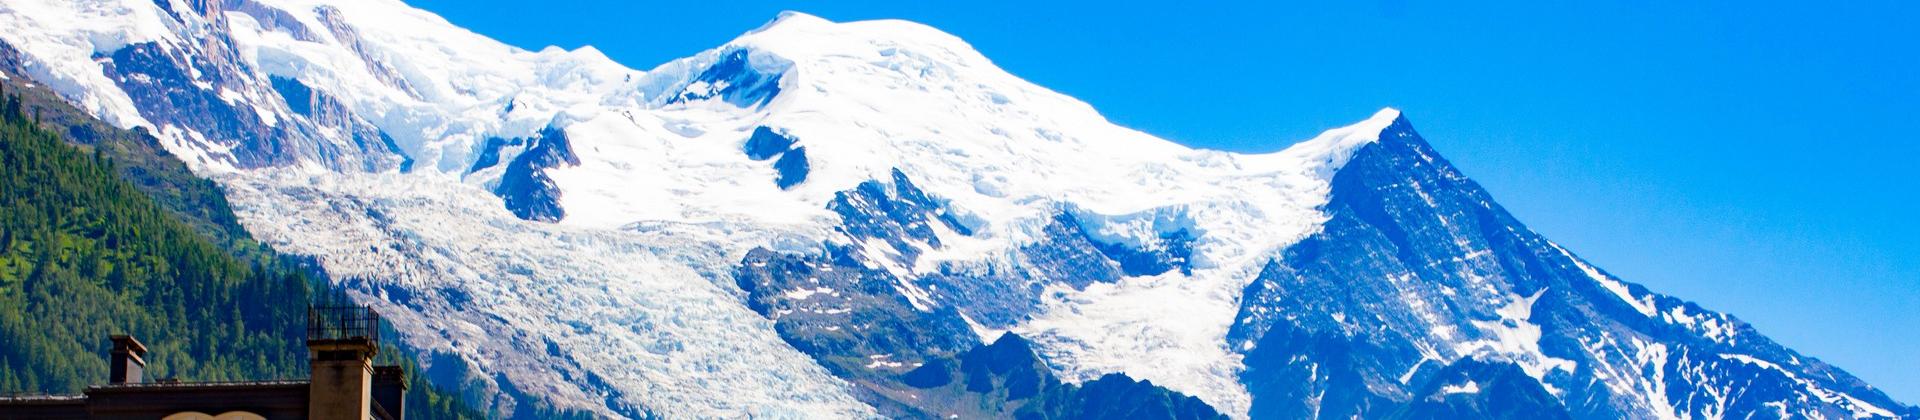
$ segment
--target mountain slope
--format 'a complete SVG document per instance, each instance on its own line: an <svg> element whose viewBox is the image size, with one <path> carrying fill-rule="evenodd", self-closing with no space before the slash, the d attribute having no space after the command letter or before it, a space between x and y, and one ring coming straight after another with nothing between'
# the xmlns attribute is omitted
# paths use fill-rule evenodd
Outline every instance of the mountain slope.
<svg viewBox="0 0 1920 420"><path fill-rule="evenodd" d="M1011 333L1024 337L1063 383L1133 383L1191 396L1232 417L1386 415L1415 402L1420 385L1457 362L1475 357L1516 366L1576 417L1706 417L1752 413L1905 417L1913 412L1842 372L1779 347L1736 320L1607 276L1520 225L1430 149L1395 109L1269 154L1241 154L1191 149L1109 123L1088 105L1009 75L951 34L902 20L835 23L793 12L707 52L644 71L627 69L590 50L529 52L500 44L395 1L222 0L65 2L14 0L0 22L23 72L121 125L149 127L225 187L248 229L281 250L315 257L350 294L393 315L403 341L474 367L454 370L425 363L430 374L502 394L490 405L500 412L541 399L610 416L863 416L921 409L904 375Z"/></svg>
<svg viewBox="0 0 1920 420"><path fill-rule="evenodd" d="M313 283L302 268L253 241L235 220L216 184L195 177L148 135L114 129L66 105L45 91L14 80L0 81L0 118L6 128L0 138L0 159L7 184L0 202L8 203L5 225L0 227L1 299L8 301L0 320L0 393L74 393L105 381L105 334L131 332L160 350L150 357L153 375L191 380L248 380L299 377L304 370L301 330ZM448 419L482 417L464 401L415 376L409 376L408 415ZM390 348L382 356L393 357L401 351ZM292 305L270 305L262 302L297 302Z"/></svg>
<svg viewBox="0 0 1920 420"><path fill-rule="evenodd" d="M1328 220L1320 232L1283 252L1247 289L1239 319L1229 339L1248 349L1249 375L1243 375L1255 397L1254 412L1276 414L1312 408L1324 413L1373 412L1379 406L1413 401L1428 376L1460 358L1486 357L1513 362L1567 405L1575 417L1706 417L1744 413L1788 417L1911 417L1911 409L1833 367L1780 346L1734 318L1615 279L1526 228L1494 202L1484 190L1449 165L1402 119L1387 128L1379 141L1362 147L1334 178Z"/></svg>
<svg viewBox="0 0 1920 420"><path fill-rule="evenodd" d="M54 133L42 130L22 107L18 97L7 96L0 114L0 162L5 220L0 225L0 297L6 309L0 318L0 383L0 392L74 392L103 381L107 373L104 339L108 334L131 333L148 338L156 350L152 369L162 375L187 375L208 380L242 379L249 375L290 378L302 364L297 339L303 321L292 313L244 303L250 298L304 301L308 293L301 277L249 267L204 239L130 185L120 181L107 158L69 147ZM200 322L239 327L231 329L191 329Z"/></svg>

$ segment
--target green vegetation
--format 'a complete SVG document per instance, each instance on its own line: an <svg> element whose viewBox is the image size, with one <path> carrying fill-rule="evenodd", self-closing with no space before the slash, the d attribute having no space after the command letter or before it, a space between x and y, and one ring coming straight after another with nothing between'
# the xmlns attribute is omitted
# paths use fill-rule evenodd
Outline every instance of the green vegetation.
<svg viewBox="0 0 1920 420"><path fill-rule="evenodd" d="M240 225L216 183L195 176L147 134L111 128L70 107L43 90L13 88L0 92L0 394L73 393L106 381L108 334L127 333L140 338L150 347L148 376L198 381L304 378L307 365L304 345L305 307L325 286L311 275L312 269L253 240ZM457 396L427 384L423 375L409 375L409 417L429 419L483 418ZM397 357L413 371L408 357Z"/></svg>
<svg viewBox="0 0 1920 420"><path fill-rule="evenodd" d="M309 294L304 276L237 259L167 213L150 198L115 175L114 163L96 149L92 154L65 144L57 134L42 129L26 114L18 97L7 97L0 110L0 219L0 309L0 375L0 392L40 391L75 392L105 379L107 369L103 358L108 334L125 332L151 340L150 369L157 374L208 380L295 377L304 363L304 350L294 337L302 336L303 314L279 309L265 302L304 302Z"/></svg>

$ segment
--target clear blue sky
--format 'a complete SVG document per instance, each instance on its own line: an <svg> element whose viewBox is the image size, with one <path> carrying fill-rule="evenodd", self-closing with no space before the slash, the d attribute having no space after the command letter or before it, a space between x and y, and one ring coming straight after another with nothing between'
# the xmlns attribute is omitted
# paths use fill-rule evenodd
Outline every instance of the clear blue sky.
<svg viewBox="0 0 1920 420"><path fill-rule="evenodd" d="M1384 105L1400 108L1431 142L1524 222L1618 276L1743 318L1780 342L1853 372L1906 403L1920 403L1920 172L1920 23L1920 1L1769 2L1522 2L1480 6L1392 0L1303 7L1267 3L1193 8L1094 2L747 2L412 0L462 26L525 48L595 46L627 66L644 69L718 45L790 8L838 21L897 18L926 23L959 36L1016 75L1089 102L1119 123L1195 146L1242 151L1272 151L1324 129L1358 121Z"/></svg>

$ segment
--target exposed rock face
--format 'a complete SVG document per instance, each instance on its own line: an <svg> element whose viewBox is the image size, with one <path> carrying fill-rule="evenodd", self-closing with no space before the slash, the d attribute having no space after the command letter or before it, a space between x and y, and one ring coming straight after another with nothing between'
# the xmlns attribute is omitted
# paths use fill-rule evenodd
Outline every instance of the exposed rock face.
<svg viewBox="0 0 1920 420"><path fill-rule="evenodd" d="M580 164L565 133L560 129L550 127L531 139L510 141L506 143L524 143L527 147L508 163L492 191L504 200L506 207L523 220L553 222L565 218L566 212L559 202L561 192L556 184L546 173L548 169L566 165L576 165Z"/></svg>
<svg viewBox="0 0 1920 420"><path fill-rule="evenodd" d="M1245 350L1247 370L1241 377L1254 397L1253 417L1285 417L1316 411L1322 418L1392 413L1411 403L1414 413L1514 414L1501 407L1433 406L1420 400L1431 393L1421 388L1453 365L1478 356L1513 364L1579 418L1693 416L1734 412L1776 414L1768 404L1792 403L1784 412L1813 417L1865 415L1906 416L1886 408L1903 406L1848 376L1827 376L1836 369L1779 346L1736 319L1614 279L1525 227L1499 206L1484 190L1453 168L1402 119L1389 126L1377 142L1362 147L1334 177L1324 230L1291 247L1265 268L1246 291L1239 319L1228 339ZM1544 407L1535 395L1503 387L1487 399Z"/></svg>

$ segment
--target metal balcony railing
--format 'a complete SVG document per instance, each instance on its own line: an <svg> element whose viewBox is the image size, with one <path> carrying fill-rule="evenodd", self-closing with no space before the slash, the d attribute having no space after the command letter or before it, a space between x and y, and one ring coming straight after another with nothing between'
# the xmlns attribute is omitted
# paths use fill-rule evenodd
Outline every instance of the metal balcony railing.
<svg viewBox="0 0 1920 420"><path fill-rule="evenodd" d="M343 306L309 306L307 340L331 340L364 339L377 342L381 327L381 316L370 308L356 305L347 305Z"/></svg>

